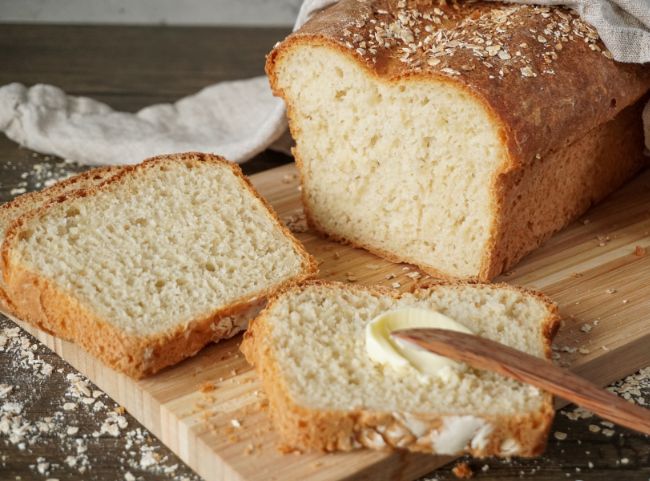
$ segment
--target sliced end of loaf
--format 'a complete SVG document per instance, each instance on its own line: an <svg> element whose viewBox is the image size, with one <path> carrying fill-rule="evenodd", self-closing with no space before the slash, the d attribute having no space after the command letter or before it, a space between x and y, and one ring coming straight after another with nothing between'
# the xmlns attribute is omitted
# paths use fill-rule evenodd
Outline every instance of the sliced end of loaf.
<svg viewBox="0 0 650 481"><path fill-rule="evenodd" d="M509 160L504 144L502 126L484 102L458 82L439 76L379 76L351 53L319 37L292 37L274 51L267 66L274 91L286 101L292 134L296 141L294 152L301 174L305 210L311 226L335 239L344 240L395 261L412 263L429 272L452 277L486 279L490 262L486 255L490 249L495 227L496 206L493 193L496 177Z"/></svg>
<svg viewBox="0 0 650 481"><path fill-rule="evenodd" d="M464 324L477 333L541 357L550 357L550 343L559 322L556 306L539 295L504 285L440 284L402 296L369 288L326 282L312 282L283 292L253 321L244 339L241 350L259 373L270 401L272 418L284 444L290 449L336 451L362 447L379 448L389 447L442 454L470 453L475 456L531 456L541 454L554 413L551 395L493 373L470 369L421 384L415 372L405 375L373 363L365 353L363 331L366 323L381 312L398 307L415 306L437 309Z"/></svg>
<svg viewBox="0 0 650 481"><path fill-rule="evenodd" d="M69 194L41 209L23 216L10 228L3 246L2 256L7 289L19 316L55 334L77 342L112 366L135 377L146 375L194 354L208 342L231 336L243 329L270 293L279 288L309 277L317 271L315 262L243 176L238 167L220 158L203 154L189 153L154 158L136 166L124 168L120 174L98 187Z"/></svg>

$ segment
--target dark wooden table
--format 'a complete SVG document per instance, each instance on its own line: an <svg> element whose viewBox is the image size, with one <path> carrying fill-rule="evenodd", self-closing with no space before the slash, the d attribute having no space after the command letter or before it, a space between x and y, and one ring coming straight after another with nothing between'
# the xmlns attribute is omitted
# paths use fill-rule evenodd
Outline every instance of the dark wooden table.
<svg viewBox="0 0 650 481"><path fill-rule="evenodd" d="M16 81L27 84L52 83L72 94L91 96L121 110L134 111L153 103L172 101L217 81L262 75L264 54L287 33L287 29L251 28L214 28L0 25L0 85ZM22 446L0 422L0 480L56 479L61 480L169 480L198 479L192 471L126 413L122 422L126 424L115 432L102 427L118 406L104 394L93 393L102 404L101 408L65 410L71 399L75 370L24 332L0 345L0 404L6 411L20 405L20 418L27 426L27 442ZM557 416L545 456L532 460L466 460L478 479L591 480L648 480L650 476L650 444L647 437L603 424L599 420L568 408ZM7 201L21 192L37 189L84 167L22 149L0 134L0 201ZM277 153L265 152L243 166L245 173L250 174L290 162L291 158ZM645 374L627 381L636 387L628 390L632 398L650 402L650 380ZM34 358L53 366L50 376L33 376L34 367L25 351L32 351ZM454 463L430 475L427 479L452 480ZM12 322L0 316L0 334L14 327ZM14 386L9 394L2 394L2 384Z"/></svg>

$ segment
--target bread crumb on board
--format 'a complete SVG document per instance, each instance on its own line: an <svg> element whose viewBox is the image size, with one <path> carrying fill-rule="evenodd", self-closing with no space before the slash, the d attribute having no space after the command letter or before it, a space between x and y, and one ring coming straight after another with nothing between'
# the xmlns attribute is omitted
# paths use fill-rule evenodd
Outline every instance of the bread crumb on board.
<svg viewBox="0 0 650 481"><path fill-rule="evenodd" d="M461 461L456 464L452 470L452 472L457 478L462 479L469 479L473 477L474 473L468 463L464 461Z"/></svg>
<svg viewBox="0 0 650 481"><path fill-rule="evenodd" d="M203 383L202 383L198 390L202 393L208 393L212 392L216 390L216 385L212 382L207 381Z"/></svg>

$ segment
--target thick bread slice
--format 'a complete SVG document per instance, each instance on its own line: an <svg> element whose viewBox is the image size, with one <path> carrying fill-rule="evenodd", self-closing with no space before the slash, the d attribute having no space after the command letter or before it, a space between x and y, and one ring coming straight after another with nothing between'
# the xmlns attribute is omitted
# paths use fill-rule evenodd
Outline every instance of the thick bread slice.
<svg viewBox="0 0 650 481"><path fill-rule="evenodd" d="M250 325L241 348L247 359L257 369L269 399L273 422L286 448L304 450L345 451L360 447L379 448L387 447L442 454L470 453L475 456L534 456L543 451L554 414L551 394L490 372L468 369L464 371L451 370L444 376L421 383L415 370L406 374L374 363L365 352L364 329L367 323L382 312L402 307L413 306L438 310L470 328L473 332L540 357L550 358L550 343L560 323L556 306L541 295L506 285L443 283L402 295L392 292L340 283L310 282L302 286L292 287L272 300L267 307Z"/></svg>
<svg viewBox="0 0 650 481"><path fill-rule="evenodd" d="M488 2L439 2L432 0L342 0L321 12L277 46L268 57L266 67L274 93L285 99L291 131L296 143L294 154L301 177L303 202L309 224L322 234L369 250L390 260L411 263L434 275L489 280L515 265L520 259L640 170L645 163L641 113L650 87L650 67L614 62L594 29L569 9Z"/></svg>
<svg viewBox="0 0 650 481"><path fill-rule="evenodd" d="M13 221L22 215L32 210L37 209L65 194L78 189L87 189L99 184L117 174L122 169L119 167L99 167L61 181L43 190L24 194L0 206L0 245L7 230ZM2 270L2 263L0 263L0 308L13 314L14 310L5 291Z"/></svg>
<svg viewBox="0 0 650 481"><path fill-rule="evenodd" d="M218 157L195 153L156 157L136 166L125 167L121 173L96 188L74 192L20 218L8 230L2 250L2 260L7 290L19 316L54 334L76 342L111 366L134 377L142 377L194 354L210 341L229 337L242 330L272 291L315 274L316 264L244 177L238 167Z"/></svg>

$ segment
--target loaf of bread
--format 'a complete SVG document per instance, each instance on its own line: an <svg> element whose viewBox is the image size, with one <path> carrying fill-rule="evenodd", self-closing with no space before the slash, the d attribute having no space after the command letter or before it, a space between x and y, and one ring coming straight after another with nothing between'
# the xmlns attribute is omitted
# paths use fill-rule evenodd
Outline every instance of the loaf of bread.
<svg viewBox="0 0 650 481"><path fill-rule="evenodd" d="M114 368L134 377L142 377L193 355L207 343L232 336L246 327L247 321L258 312L267 295L278 289L311 276L316 270L316 264L234 165L211 155L189 153L155 158L135 166L123 168L119 174L97 187L76 191L60 197L42 208L19 217L8 230L2 248L3 271L6 290L18 317L56 335L76 342Z"/></svg>
<svg viewBox="0 0 650 481"><path fill-rule="evenodd" d="M42 190L24 194L0 206L0 246L9 226L20 216L32 210L37 209L65 194L75 190L92 188L120 172L120 167L102 167L93 169L59 182L52 186ZM0 308L10 313L15 312L5 291L2 270L2 265L0 261Z"/></svg>
<svg viewBox="0 0 650 481"><path fill-rule="evenodd" d="M364 331L370 320L387 311L408 307L436 310L462 324L476 334L492 339L539 357L549 357L551 340L559 323L556 306L542 296L509 286L454 283L441 284L404 295L353 285L315 281L286 291L271 301L245 334L241 348L249 362L255 366L269 399L272 419L284 445L288 449L329 451L387 447L442 454L470 453L475 456L532 456L542 453L554 414L552 395L494 373L466 368L448 371L444 377L431 376L423 382L417 371L398 371L374 362L365 350Z"/></svg>
<svg viewBox="0 0 650 481"><path fill-rule="evenodd" d="M306 218L315 229L338 240L350 242L392 260L411 263L434 275L490 280L508 268L639 170L643 164L642 99L650 86L650 67L615 63L593 29L568 9L487 2L439 2L435 0L343 0L322 12L276 47L268 57L267 71L275 94L284 98L296 146L294 152L301 175Z"/></svg>

